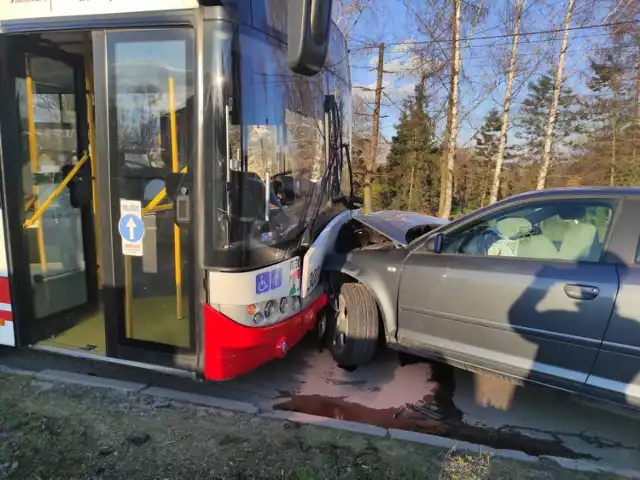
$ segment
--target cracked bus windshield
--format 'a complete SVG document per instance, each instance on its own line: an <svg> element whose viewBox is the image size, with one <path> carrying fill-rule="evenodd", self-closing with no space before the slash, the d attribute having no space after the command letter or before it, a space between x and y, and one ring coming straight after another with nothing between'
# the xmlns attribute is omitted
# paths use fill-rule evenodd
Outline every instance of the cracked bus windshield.
<svg viewBox="0 0 640 480"><path fill-rule="evenodd" d="M215 247L208 252L210 266L225 268L242 268L263 266L288 257L295 248L310 218L324 212L329 199L328 187L322 184L326 168L325 141L325 95L334 95L341 108L349 103L348 83L343 79L348 78L344 43L336 42L330 54L333 59L327 64L335 66L314 77L306 77L292 73L287 64L285 44L246 26L234 26L221 22L212 22L208 27L211 41L218 42L226 53L227 57L210 59L211 90L220 89L227 129L223 146L212 140L219 153L218 162L206 165L214 168L214 184L221 187L207 192L212 198L206 205L216 205L214 233L209 244ZM348 144L349 126L344 126L343 141ZM205 145L205 157L211 158L208 153ZM321 211L313 213L318 204Z"/></svg>

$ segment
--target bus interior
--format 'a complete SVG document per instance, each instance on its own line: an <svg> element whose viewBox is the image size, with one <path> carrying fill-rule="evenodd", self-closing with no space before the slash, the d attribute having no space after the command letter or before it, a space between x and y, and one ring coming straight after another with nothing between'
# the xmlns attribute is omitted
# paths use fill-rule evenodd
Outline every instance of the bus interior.
<svg viewBox="0 0 640 480"><path fill-rule="evenodd" d="M99 221L97 209L102 206L96 188L101 170L96 163L101 158L96 152L92 36L90 32L74 31L24 35L14 40L25 47L22 68L16 70L16 89L22 150L21 163L26 235L35 319L40 321L33 335L41 338L36 345L106 355L105 324L100 282L100 228L110 228ZM165 41L128 42L115 45L116 55L121 44L130 51L122 69L116 64L107 67L117 83L116 104L118 119L120 160L118 177L121 196L140 199L143 207L145 256L123 257L126 294L126 335L134 339L185 348L190 347L189 302L183 293L188 290L180 273L186 269L185 233L174 224L173 201L165 191L165 174L185 169L189 143L184 133L188 129L186 88L189 75L187 54L182 55L182 67L172 71L164 65ZM168 46L178 51L183 38ZM82 150L89 154L77 158Z"/></svg>

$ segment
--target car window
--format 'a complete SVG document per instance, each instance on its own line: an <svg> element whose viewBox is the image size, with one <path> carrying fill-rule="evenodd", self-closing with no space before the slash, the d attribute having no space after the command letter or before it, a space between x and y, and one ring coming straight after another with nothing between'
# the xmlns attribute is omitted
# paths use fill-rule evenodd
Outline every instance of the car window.
<svg viewBox="0 0 640 480"><path fill-rule="evenodd" d="M599 200L579 200L554 200L530 203L493 212L459 229L445 235L442 253L457 254L512 257L549 260L598 262L602 257L614 210L614 202Z"/></svg>

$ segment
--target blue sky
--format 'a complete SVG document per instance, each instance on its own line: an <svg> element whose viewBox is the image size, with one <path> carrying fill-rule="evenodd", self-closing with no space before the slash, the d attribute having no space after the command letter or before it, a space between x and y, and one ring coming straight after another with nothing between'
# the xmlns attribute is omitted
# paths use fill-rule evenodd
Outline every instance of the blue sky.
<svg viewBox="0 0 640 480"><path fill-rule="evenodd" d="M511 38L489 39L478 38L465 43L462 63L463 78L460 89L461 101L459 145L472 145L471 139L482 123L485 115L492 108L502 109L504 98L504 69L498 66L496 58L507 57L511 47ZM372 102L376 76L377 50L363 50L363 45L383 41L390 44L406 41L422 41L426 38L417 33L416 21L406 7L404 0L383 0L364 13L350 35L353 91ZM415 60L403 45L392 45L386 48L385 67L386 72L383 84L388 98L383 97L381 132L389 141L394 134L402 99L412 92L417 78L405 69L415 64ZM561 42L560 34L538 34L520 36L519 61L518 65L521 72L514 83L515 96L512 111L513 118L526 94L526 83L544 71L554 71ZM578 92L585 91L584 81L589 65L589 53L606 38L606 28L571 31L565 72L568 84ZM564 19L566 0L527 1L521 29L524 33L560 29ZM472 32L477 37L501 35L512 30L512 24L506 24L505 18L514 21L505 12L506 1L498 3L492 0L485 16ZM598 24L605 20L609 12L603 2L601 9L589 10L578 2L571 27ZM442 88L432 85L429 93L433 95L432 108L439 112L446 91ZM516 140L511 133L510 142Z"/></svg>

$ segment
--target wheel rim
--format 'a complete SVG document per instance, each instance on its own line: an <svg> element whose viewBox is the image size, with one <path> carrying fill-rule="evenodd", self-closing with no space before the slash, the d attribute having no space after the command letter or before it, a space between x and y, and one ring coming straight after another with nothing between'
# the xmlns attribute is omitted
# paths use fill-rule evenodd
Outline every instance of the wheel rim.
<svg viewBox="0 0 640 480"><path fill-rule="evenodd" d="M338 299L338 305L336 321L332 342L335 353L340 353L344 350L347 340L345 332L348 319L348 313L346 303L343 296L341 294Z"/></svg>

